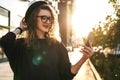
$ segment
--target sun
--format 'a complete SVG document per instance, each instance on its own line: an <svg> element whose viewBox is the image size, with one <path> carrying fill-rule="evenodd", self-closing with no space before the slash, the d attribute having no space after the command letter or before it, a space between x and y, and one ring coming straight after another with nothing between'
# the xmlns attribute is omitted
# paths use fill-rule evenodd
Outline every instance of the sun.
<svg viewBox="0 0 120 80"><path fill-rule="evenodd" d="M72 21L73 29L77 37L81 37L89 35L87 34L92 30L92 26L93 27L98 23L100 22L98 21L105 21L105 17L110 14L112 14L113 10L113 7L109 4L108 4L107 0L76 0L75 3L76 7L75 5L75 9L72 17Z"/></svg>

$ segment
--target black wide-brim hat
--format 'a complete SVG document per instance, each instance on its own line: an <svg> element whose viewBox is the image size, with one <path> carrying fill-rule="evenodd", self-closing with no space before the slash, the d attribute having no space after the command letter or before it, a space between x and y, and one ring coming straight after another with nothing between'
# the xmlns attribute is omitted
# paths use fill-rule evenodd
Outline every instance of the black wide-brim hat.
<svg viewBox="0 0 120 80"><path fill-rule="evenodd" d="M27 22L31 14L34 10L35 9L39 7L40 6L44 5L45 4L49 4L47 2L43 1L37 1L33 3L32 3L27 10L25 16L25 22Z"/></svg>

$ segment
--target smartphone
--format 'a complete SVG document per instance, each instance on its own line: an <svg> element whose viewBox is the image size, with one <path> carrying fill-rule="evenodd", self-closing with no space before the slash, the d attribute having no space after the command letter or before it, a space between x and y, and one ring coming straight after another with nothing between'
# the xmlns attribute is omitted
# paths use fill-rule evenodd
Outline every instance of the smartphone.
<svg viewBox="0 0 120 80"><path fill-rule="evenodd" d="M93 33L91 32L90 31L87 37L85 45L89 47L90 47L89 41L92 42L93 42Z"/></svg>

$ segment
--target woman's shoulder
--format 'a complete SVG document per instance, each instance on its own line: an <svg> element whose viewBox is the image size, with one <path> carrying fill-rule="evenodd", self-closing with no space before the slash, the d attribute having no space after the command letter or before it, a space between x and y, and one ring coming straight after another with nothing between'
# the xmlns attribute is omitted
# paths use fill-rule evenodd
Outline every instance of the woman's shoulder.
<svg viewBox="0 0 120 80"><path fill-rule="evenodd" d="M54 38L49 38L49 41L54 44L61 44L61 41L58 40Z"/></svg>
<svg viewBox="0 0 120 80"><path fill-rule="evenodd" d="M65 48L65 46L63 42L53 38L50 38L51 43L57 47L60 48Z"/></svg>
<svg viewBox="0 0 120 80"><path fill-rule="evenodd" d="M25 39L23 38L17 38L16 41L16 43L22 44L25 43Z"/></svg>

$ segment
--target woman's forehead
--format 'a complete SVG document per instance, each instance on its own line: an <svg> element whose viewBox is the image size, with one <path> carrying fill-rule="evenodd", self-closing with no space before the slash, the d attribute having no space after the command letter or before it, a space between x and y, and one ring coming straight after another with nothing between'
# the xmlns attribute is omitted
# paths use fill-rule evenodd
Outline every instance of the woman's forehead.
<svg viewBox="0 0 120 80"><path fill-rule="evenodd" d="M38 14L39 15L44 15L51 16L51 15L50 11L45 9L41 9Z"/></svg>

